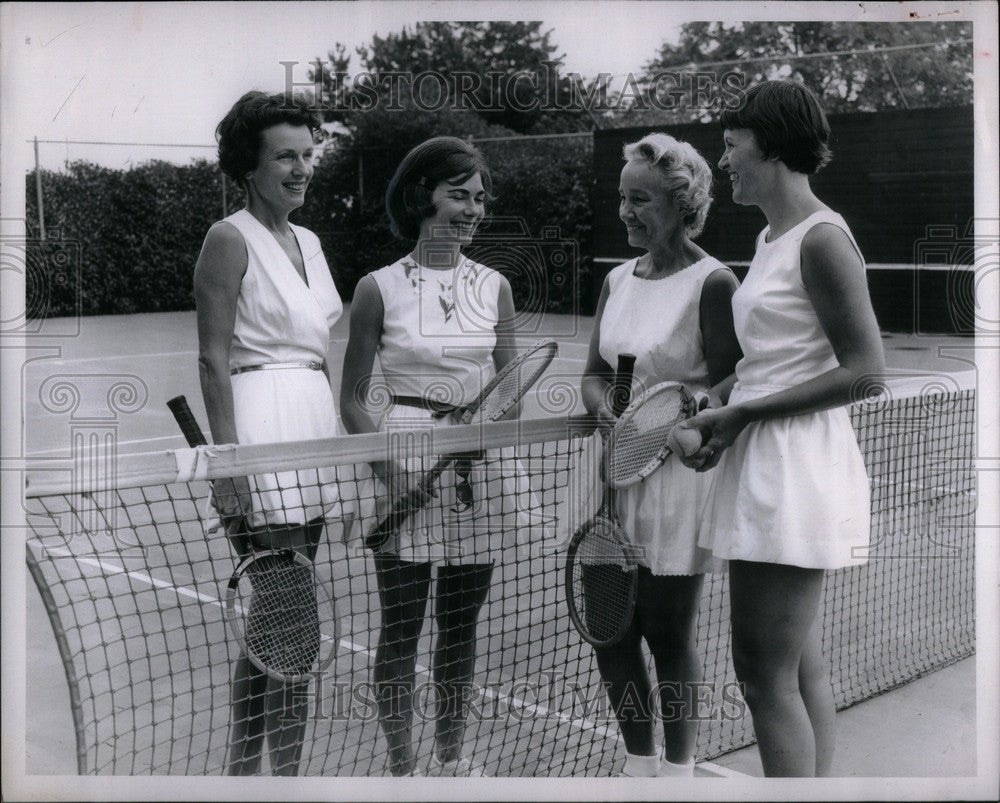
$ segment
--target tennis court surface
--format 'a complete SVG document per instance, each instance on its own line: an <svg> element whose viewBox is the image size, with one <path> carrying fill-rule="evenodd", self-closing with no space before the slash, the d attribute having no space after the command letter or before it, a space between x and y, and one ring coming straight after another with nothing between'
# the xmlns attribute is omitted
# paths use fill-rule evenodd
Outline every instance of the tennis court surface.
<svg viewBox="0 0 1000 803"><path fill-rule="evenodd" d="M46 606L69 685L77 772L90 774L221 775L226 765L231 671L239 650L223 622L223 595L234 561L224 535L205 533L205 507L210 477L295 470L306 485L319 467L335 466L345 495L365 496L367 463L385 454L387 444L376 436L279 448L245 447L214 458L178 447L117 456L114 471L64 472L53 459L28 477L28 565ZM880 399L853 408L852 416L872 482L874 530L865 565L829 573L822 615L838 709L852 705L974 654L975 393L971 376L935 374L933 381L913 377ZM511 460L519 462L530 485L526 515L496 522L499 530L514 530L498 557L490 594L479 621L477 661L464 748L492 775L522 777L608 776L625 757L590 649L571 626L561 592L565 538L556 521L580 490L570 469L588 433L580 420L550 414L528 422L449 431L448 437L396 439L391 448L413 458L485 448L484 477L501 476ZM373 564L349 519L331 518L316 559L317 578L335 590L342 621L335 660L309 684L310 713L301 773L322 776L383 775L387 757L372 703L371 666L380 622ZM728 640L728 600L724 575L709 577L697 629L706 672L697 758L707 761L753 742L752 730L732 670ZM430 755L436 689L429 675L433 617L428 618L419 646L414 744L423 762ZM533 401L536 417L548 401Z"/></svg>

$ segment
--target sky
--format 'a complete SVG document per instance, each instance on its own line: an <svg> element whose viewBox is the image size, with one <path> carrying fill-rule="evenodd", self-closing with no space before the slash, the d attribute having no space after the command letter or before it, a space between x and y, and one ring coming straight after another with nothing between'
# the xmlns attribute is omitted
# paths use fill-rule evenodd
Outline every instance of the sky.
<svg viewBox="0 0 1000 803"><path fill-rule="evenodd" d="M40 4L9 7L15 22L7 53L34 89L19 107L19 127L28 138L169 143L214 143L213 129L237 97L250 88L281 90L286 82L282 61L301 61L294 71L295 81L307 81L307 61L326 56L337 41L353 47L422 19L447 18L540 19L565 57L565 70L593 77L600 72L625 73L642 69L668 37L676 41L683 18L678 4L558 2L528 4L388 2L325 2L317 3L212 3ZM39 151L43 166L56 167L67 158L91 158L114 166L145 158L187 158L198 150L91 147L42 144ZM361 69L356 54L350 68Z"/></svg>
<svg viewBox="0 0 1000 803"><path fill-rule="evenodd" d="M12 115L4 129L6 152L32 163L33 155L28 139L200 144L202 149L123 147L40 144L41 165L58 169L66 159L87 159L118 168L153 158L185 162L196 154L214 159L214 128L236 99L251 87L274 91L285 88L285 60L302 62L293 72L296 80L307 81L307 61L326 56L338 40L351 52L375 34L385 35L424 19L538 19L565 56L564 70L592 77L603 71L621 76L641 70L665 41L677 41L682 23L699 19L889 19L907 21L914 7L925 17L952 19L958 5L968 10L970 3L732 2L675 2L671 0L582 0L486 1L371 0L335 2L106 3L3 3L0 30L4 112Z"/></svg>
<svg viewBox="0 0 1000 803"><path fill-rule="evenodd" d="M666 41L677 42L683 22L694 20L855 19L873 20L953 19L977 7L975 3L751 2L676 2L672 0L367 0L328 2L4 3L0 6L0 77L5 118L2 131L4 156L30 168L35 160L30 139L57 140L58 144L40 143L37 154L43 167L57 170L68 160L87 160L113 167L125 167L155 158L184 163L196 156L215 159L214 129L236 99L251 87L277 92L285 87L286 61L301 62L293 71L295 81L308 82L308 61L325 57L339 40L353 53L356 46L422 20L539 19L564 57L564 70L591 78L602 72L620 76L640 71ZM66 144L66 140L189 144L201 147L93 146ZM356 55L350 68L361 69Z"/></svg>

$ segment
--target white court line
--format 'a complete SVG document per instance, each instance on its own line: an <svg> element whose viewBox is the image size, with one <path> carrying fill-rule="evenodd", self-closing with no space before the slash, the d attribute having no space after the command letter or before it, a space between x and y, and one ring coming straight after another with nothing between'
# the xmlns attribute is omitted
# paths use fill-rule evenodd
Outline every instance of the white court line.
<svg viewBox="0 0 1000 803"><path fill-rule="evenodd" d="M696 767L712 773L720 777L731 778L750 778L757 777L746 773L743 773L710 761L696 763Z"/></svg>
<svg viewBox="0 0 1000 803"><path fill-rule="evenodd" d="M36 540L45 552L74 558L79 562L105 570L111 574L123 574L161 589L208 604L223 608L224 604L221 599L207 595L154 578L146 573L132 570L97 559L78 557L68 550L48 547ZM617 729L596 723L588 719L570 716L561 711L553 711L542 705L528 702L524 699L504 694L498 694L484 687L483 692L484 698L492 701L505 702L512 708L516 703L520 711L526 711L541 718L555 717L582 731L593 731L606 738L611 738L621 745L624 741ZM752 777L708 761L697 763L697 767L722 777ZM343 647L355 653L362 653L374 659L374 651L346 639L341 639L339 643ZM419 674L430 677L430 668L418 663L415 668Z"/></svg>
<svg viewBox="0 0 1000 803"><path fill-rule="evenodd" d="M148 353L144 352L127 354L102 355L86 357L69 357L35 360L30 364L32 368L42 368L54 365L62 365L95 362L116 362L120 360L174 358L172 357L189 357L197 355L197 349L189 350L157 352ZM571 349L580 348L585 350L589 348L589 344L585 343L568 342L560 344L560 349ZM328 342L330 346L342 344L346 344L346 339L334 339Z"/></svg>
<svg viewBox="0 0 1000 803"><path fill-rule="evenodd" d="M116 363L121 360L177 357L197 355L197 350L189 350L185 351L179 351L148 353L120 354L88 357L43 359L35 360L31 363L32 367L44 368L53 365L59 365L95 362Z"/></svg>
<svg viewBox="0 0 1000 803"><path fill-rule="evenodd" d="M189 357L199 354L197 349L173 351L146 353L146 352L85 357L71 357L33 360L31 364L32 367L44 367L54 365L60 365L93 362L116 362L120 360L180 357ZM346 344L346 339L331 339L328 345Z"/></svg>
<svg viewBox="0 0 1000 803"><path fill-rule="evenodd" d="M179 434L177 435L163 436L144 438L137 438L126 441L118 442L116 446L120 454L129 454L132 452L123 451L121 447L128 447L134 444L143 444L154 443L163 441L183 443L183 436ZM26 458L28 460L39 457L50 455L59 455L68 458L72 456L71 450L66 447L53 448L34 450L29 453Z"/></svg>

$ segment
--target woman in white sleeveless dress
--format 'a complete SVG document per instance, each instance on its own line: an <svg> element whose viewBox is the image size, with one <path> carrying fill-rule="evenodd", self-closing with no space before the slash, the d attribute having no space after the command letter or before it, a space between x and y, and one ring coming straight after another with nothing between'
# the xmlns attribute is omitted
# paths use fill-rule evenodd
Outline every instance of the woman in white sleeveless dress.
<svg viewBox="0 0 1000 803"><path fill-rule="evenodd" d="M693 147L659 132L625 147L620 184L620 216L627 229L630 244L647 252L611 270L602 290L582 388L586 407L607 427L613 424L608 398L618 354L636 354L633 396L664 380L680 381L696 392L704 392L731 373L740 353L733 331L730 299L738 283L732 272L693 242L703 228L711 202L712 170ZM641 551L636 614L631 628L617 646L595 649L601 674L619 722L626 749L625 776L693 775L697 722L692 699L694 684L701 680L694 630L705 572L722 571L725 564L697 545L698 526L708 494L709 477L692 473L672 458L642 484L619 494L623 525ZM654 659L658 683L653 691L640 644L644 638ZM654 723L662 713L664 736L663 752L657 750Z"/></svg>
<svg viewBox="0 0 1000 803"><path fill-rule="evenodd" d="M730 562L733 661L752 715L765 774L772 776L829 775L833 752L833 701L828 668L823 660L819 611L825 571L861 562L869 540L869 485L846 405L877 386L885 366L880 336L868 293L863 258L845 222L813 195L808 178L829 161L829 127L817 97L801 83L771 80L750 88L740 110L722 112L725 151L718 166L730 175L735 203L760 206L769 224L759 236L750 270L732 302L736 329L745 356L720 388L733 387L727 407L704 412L684 425L702 429L704 447L687 462L703 471L715 467L713 493L700 544Z"/></svg>
<svg viewBox="0 0 1000 803"><path fill-rule="evenodd" d="M413 438L413 431L455 423L449 412L472 401L491 377L515 356L512 294L508 281L496 271L465 258L459 250L473 238L491 188L491 176L481 153L460 139L439 136L414 148L399 165L389 185L385 203L395 235L417 243L408 256L361 279L352 302L350 338L344 362L341 405L345 426L351 432L400 431L400 438ZM433 677L445 698L438 701L434 749L427 772L432 775L482 775L482 769L461 753L468 707L462 688L472 681L476 652L475 637L479 613L489 591L494 561L526 518L531 502L530 487L511 455L487 454L487 464L476 458L459 461L436 483L440 496L414 514L374 557L383 618L373 671L382 729L388 744L388 771L394 775L420 774L411 742L412 702L417 643L425 619L433 566L436 570L433 605L437 632L433 660ZM433 461L375 462L374 471L389 485L392 497L412 489ZM378 422L366 407L371 395L390 402ZM384 386L373 389L371 373L378 354Z"/></svg>
<svg viewBox="0 0 1000 803"><path fill-rule="evenodd" d="M195 269L201 386L214 442L248 444L337 436L337 419L325 360L332 326L342 314L342 305L316 235L288 221L289 213L302 205L312 172L313 138L319 122L304 100L252 91L238 101L217 129L222 170L247 191L247 207L211 226ZM212 501L224 521L249 512L254 548L293 548L313 560L321 536L324 518L338 504L336 474L332 468L215 481ZM234 668L228 772L236 776L259 772L263 740L267 738L272 774L295 775L298 770L305 728L306 688L301 684L283 684L265 676L242 654Z"/></svg>

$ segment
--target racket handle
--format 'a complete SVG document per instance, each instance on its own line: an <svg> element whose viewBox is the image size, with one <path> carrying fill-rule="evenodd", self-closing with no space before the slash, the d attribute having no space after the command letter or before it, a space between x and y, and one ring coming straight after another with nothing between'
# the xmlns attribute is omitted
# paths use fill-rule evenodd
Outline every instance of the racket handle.
<svg viewBox="0 0 1000 803"><path fill-rule="evenodd" d="M410 515L420 509L423 505L418 505L415 500L416 494L411 492L397 499L388 516L377 525L365 538L365 546L374 551L381 549L391 536L403 525ZM421 480L419 484L419 491L424 494L430 494L432 486L448 467L460 455L447 455L440 458Z"/></svg>
<svg viewBox="0 0 1000 803"><path fill-rule="evenodd" d="M207 441L183 394L170 399L167 403L189 447L193 448L202 445L207 445Z"/></svg>
<svg viewBox="0 0 1000 803"><path fill-rule="evenodd" d="M612 412L616 418L620 416L628 406L631 400L631 388L636 356L628 353L618 355L618 363L612 390Z"/></svg>
<svg viewBox="0 0 1000 803"><path fill-rule="evenodd" d="M402 526L411 511L401 503L397 503L386 518L381 523L365 537L365 546L372 551L379 551L393 534Z"/></svg>
<svg viewBox="0 0 1000 803"><path fill-rule="evenodd" d="M167 403L189 447L194 448L198 446L207 445L207 440L184 395L180 395L171 399ZM225 526L226 532L233 547L239 557L244 557L252 554L252 545L247 530L245 519L241 518L232 526Z"/></svg>

